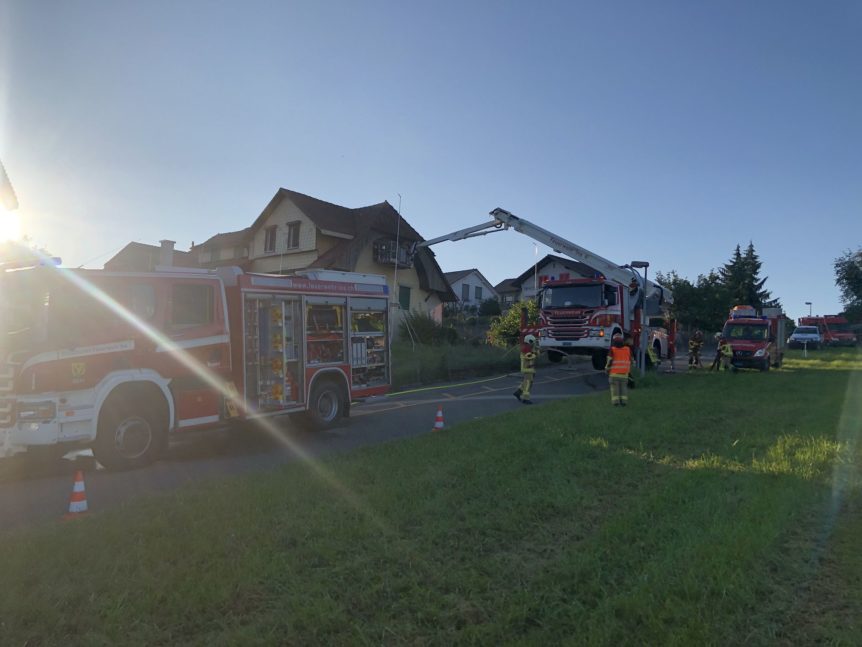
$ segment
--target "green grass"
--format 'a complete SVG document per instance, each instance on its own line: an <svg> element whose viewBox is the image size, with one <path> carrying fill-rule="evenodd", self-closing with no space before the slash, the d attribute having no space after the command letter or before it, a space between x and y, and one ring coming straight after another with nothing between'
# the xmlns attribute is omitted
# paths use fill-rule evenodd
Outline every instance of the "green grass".
<svg viewBox="0 0 862 647"><path fill-rule="evenodd" d="M862 497L860 481L862 417L862 357L851 352L833 357L843 368L820 364L827 354L806 360L791 354L784 371L659 376L632 392L629 408L612 409L607 392L535 407L305 466L191 487L76 522L13 533L1 538L0 631L4 644L377 644L382 643L583 644L858 644L862 614Z"/></svg>

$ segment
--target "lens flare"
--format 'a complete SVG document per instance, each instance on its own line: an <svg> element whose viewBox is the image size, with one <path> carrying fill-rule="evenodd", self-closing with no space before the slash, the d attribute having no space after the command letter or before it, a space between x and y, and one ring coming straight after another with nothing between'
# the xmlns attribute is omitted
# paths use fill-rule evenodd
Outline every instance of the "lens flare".
<svg viewBox="0 0 862 647"><path fill-rule="evenodd" d="M255 415L254 411L247 407L242 398L232 394L224 377L214 373L162 333L137 316L99 288L91 283L79 272L65 268L54 267L49 258L43 257L45 264L76 289L93 297L133 327L145 335L157 345L165 348L180 362L204 382L236 405L237 409L248 415ZM313 472L329 487L339 494L350 506L365 516L382 531L388 534L390 530L380 516L358 496L336 478L334 474L322 465L300 446L292 440L277 426L272 418L253 417L248 421L261 428L312 468Z"/></svg>
<svg viewBox="0 0 862 647"><path fill-rule="evenodd" d="M0 242L12 241L20 239L21 234L20 221L19 215L15 212L8 211L0 205Z"/></svg>

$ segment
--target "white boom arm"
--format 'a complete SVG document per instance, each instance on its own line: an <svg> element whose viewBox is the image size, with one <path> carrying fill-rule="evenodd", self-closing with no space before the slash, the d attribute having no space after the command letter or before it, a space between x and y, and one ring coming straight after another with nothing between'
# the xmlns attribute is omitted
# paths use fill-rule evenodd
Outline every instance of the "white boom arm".
<svg viewBox="0 0 862 647"><path fill-rule="evenodd" d="M510 228L535 240L549 247L558 253L564 254L577 261L581 262L602 274L607 278L621 284L628 284L634 276L640 285L643 278L629 266L620 266L540 227L501 208L496 208L489 213L495 220L453 232L430 240L417 243L415 247L427 247L445 241L455 241L505 230ZM672 303L672 295L667 289L648 281L645 292L647 297L670 303Z"/></svg>

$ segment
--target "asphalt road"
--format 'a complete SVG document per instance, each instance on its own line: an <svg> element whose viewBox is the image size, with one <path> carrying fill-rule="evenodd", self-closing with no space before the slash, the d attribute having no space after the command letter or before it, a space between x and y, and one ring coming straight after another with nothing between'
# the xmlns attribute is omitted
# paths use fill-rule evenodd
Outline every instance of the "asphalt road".
<svg viewBox="0 0 862 647"><path fill-rule="evenodd" d="M175 489L187 483L268 469L307 457L318 457L432 432L438 406L442 405L446 426L523 407L511 394L521 381L518 373L465 383L449 384L377 398L353 405L350 418L327 432L305 432L288 418L280 418L269 431L251 423L240 429L202 432L176 436L165 458L147 468L126 472L108 472L99 468L91 456L81 454L48 464L36 464L28 458L15 457L0 464L0 531L59 519L67 510L74 470L85 469L87 502L91 513L129 504L142 495ZM550 366L539 370L533 390L534 405L607 388L607 377L592 370L588 361L576 361L569 365Z"/></svg>
<svg viewBox="0 0 862 647"><path fill-rule="evenodd" d="M76 469L85 470L88 510L95 512L129 504L142 495L174 489L190 482L273 468L303 457L317 457L431 432L438 406L442 405L446 426L523 407L512 395L520 380L520 374L513 374L404 392L353 404L350 418L326 432L307 432L289 418L278 418L268 430L250 423L239 429L207 431L175 436L166 457L149 467L127 472L109 472L101 469L86 452L47 464L36 462L26 456L7 459L0 467L0 531L59 519L68 509L73 476ZM569 366L553 366L539 370L533 390L534 405L607 388L607 379L590 368L589 362L578 361Z"/></svg>

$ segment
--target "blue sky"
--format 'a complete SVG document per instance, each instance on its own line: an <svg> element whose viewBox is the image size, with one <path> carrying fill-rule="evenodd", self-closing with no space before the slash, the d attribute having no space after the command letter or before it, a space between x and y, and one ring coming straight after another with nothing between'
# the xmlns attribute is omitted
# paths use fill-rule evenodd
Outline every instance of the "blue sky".
<svg viewBox="0 0 862 647"><path fill-rule="evenodd" d="M615 261L650 260L652 270L675 270L691 279L727 261L737 243L755 242L770 288L793 318L807 313L806 300L821 314L841 310L831 261L845 250L862 245L862 2L217 2L0 0L0 155L17 190L23 230L70 265L98 266L130 240L175 239L180 247L250 224L280 186L351 207L400 198L404 216L426 239L485 220L489 210L499 205ZM509 232L434 248L445 271L477 266L493 283L522 272L534 261L533 241Z"/></svg>

